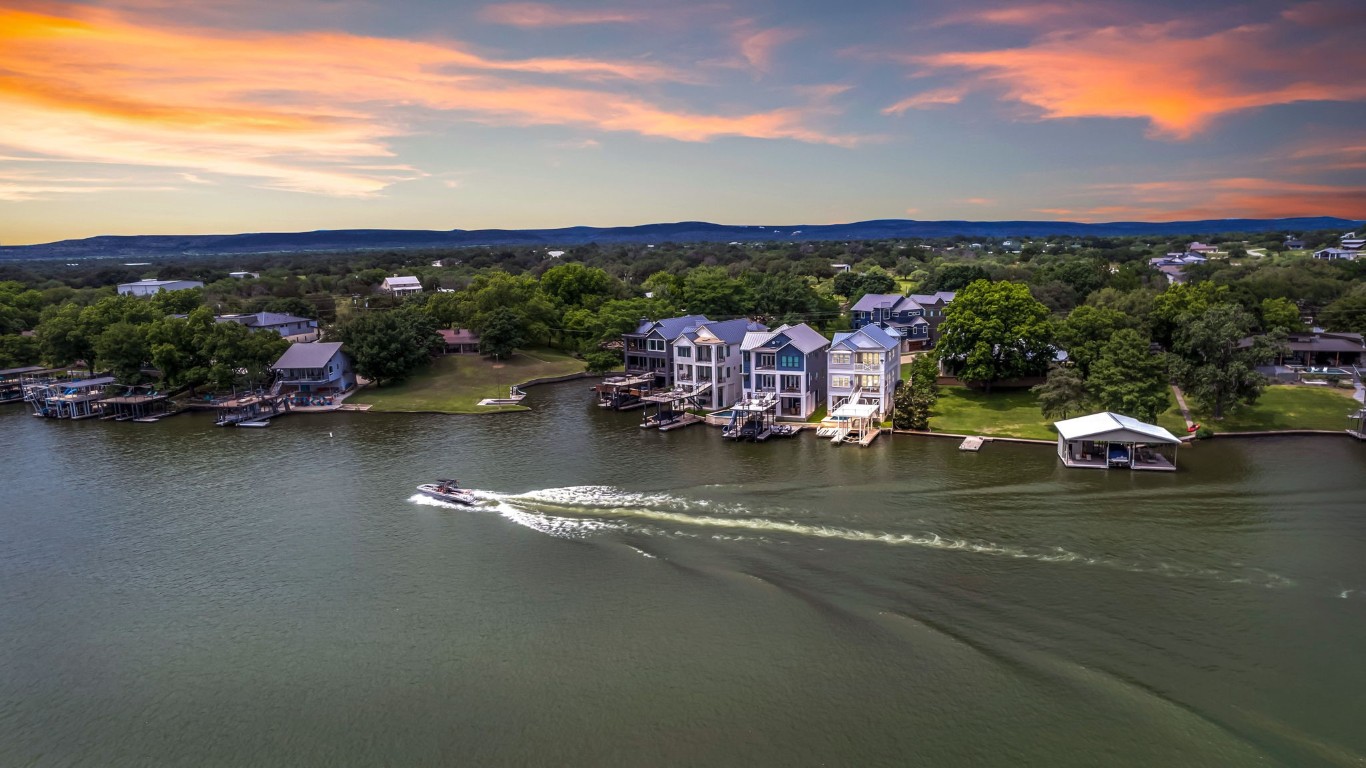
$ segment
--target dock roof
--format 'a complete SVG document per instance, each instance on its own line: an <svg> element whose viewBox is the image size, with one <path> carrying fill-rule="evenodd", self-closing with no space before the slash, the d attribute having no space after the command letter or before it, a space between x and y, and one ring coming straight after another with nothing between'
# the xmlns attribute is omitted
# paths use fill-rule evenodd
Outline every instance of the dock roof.
<svg viewBox="0 0 1366 768"><path fill-rule="evenodd" d="M1170 432L1161 426L1146 423L1130 417L1110 412L1102 412L1086 416L1055 422L1054 426L1061 437L1065 440L1090 440L1112 442L1139 443L1163 443L1176 444L1181 441Z"/></svg>
<svg viewBox="0 0 1366 768"><path fill-rule="evenodd" d="M64 382L58 382L56 386L67 388L83 388L100 386L104 386L115 383L116 379L112 376L102 376L83 380Z"/></svg>
<svg viewBox="0 0 1366 768"><path fill-rule="evenodd" d="M28 373L33 373L50 370L43 366L26 366L0 370L0 376L20 375Z"/></svg>
<svg viewBox="0 0 1366 768"><path fill-rule="evenodd" d="M314 369L324 367L343 346L342 342L313 342L309 343L293 343L275 363L271 369Z"/></svg>

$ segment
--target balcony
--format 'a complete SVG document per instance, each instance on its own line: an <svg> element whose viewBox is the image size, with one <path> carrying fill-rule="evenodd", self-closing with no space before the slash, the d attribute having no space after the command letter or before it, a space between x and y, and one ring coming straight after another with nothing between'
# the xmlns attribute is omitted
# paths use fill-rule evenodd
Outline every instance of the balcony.
<svg viewBox="0 0 1366 768"><path fill-rule="evenodd" d="M883 368L883 363L858 363L853 365L853 370L861 372L880 373Z"/></svg>

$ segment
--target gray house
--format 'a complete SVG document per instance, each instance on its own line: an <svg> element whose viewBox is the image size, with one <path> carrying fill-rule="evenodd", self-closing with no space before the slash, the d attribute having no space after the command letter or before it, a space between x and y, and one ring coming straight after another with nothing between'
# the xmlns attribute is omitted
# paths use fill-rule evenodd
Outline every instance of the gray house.
<svg viewBox="0 0 1366 768"><path fill-rule="evenodd" d="M722 322L707 322L685 330L674 342L674 379L676 384L696 386L707 385L711 388L701 396L700 406L713 409L729 407L741 397L740 348L747 333L767 330L767 326L741 318Z"/></svg>
<svg viewBox="0 0 1366 768"><path fill-rule="evenodd" d="M217 322L234 322L245 326L254 331L271 330L277 332L281 337L297 341L310 341L317 338L318 321L282 313L260 312L249 314L237 314L223 315L216 318Z"/></svg>
<svg viewBox="0 0 1366 768"><path fill-rule="evenodd" d="M908 296L896 294L866 294L851 308L852 324L856 330L869 325L875 325L900 338L902 352L930 348L938 341L938 327L943 320L944 309L955 297L955 292L938 292L933 294L915 294Z"/></svg>
<svg viewBox="0 0 1366 768"><path fill-rule="evenodd" d="M271 366L277 376L277 383L283 393L295 392L309 394L339 394L355 387L356 381L350 358L343 350L341 342L315 342L311 343L295 343Z"/></svg>
<svg viewBox="0 0 1366 768"><path fill-rule="evenodd" d="M709 321L703 314L679 317L657 320L642 319L635 332L623 334L626 374L631 375L654 375L656 387L673 387L674 342L687 330Z"/></svg>
<svg viewBox="0 0 1366 768"><path fill-rule="evenodd" d="M746 399L770 395L777 397L777 417L806 420L825 399L828 339L805 323L794 326L783 325L774 330L747 333L741 345L742 384Z"/></svg>

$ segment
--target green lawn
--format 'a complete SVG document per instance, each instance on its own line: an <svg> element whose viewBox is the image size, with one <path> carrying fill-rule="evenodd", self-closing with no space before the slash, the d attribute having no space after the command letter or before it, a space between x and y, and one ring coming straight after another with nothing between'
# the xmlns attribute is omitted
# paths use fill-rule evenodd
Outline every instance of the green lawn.
<svg viewBox="0 0 1366 768"><path fill-rule="evenodd" d="M532 379L561 376L582 372L585 366L583 362L561 352L541 349L515 353L509 360L496 362L475 355L448 355L435 359L430 367L404 383L379 388L367 387L351 397L348 402L371 405L374 412L392 412L490 413L499 411L528 410L522 406L487 407L476 405L482 398L507 397L509 387Z"/></svg>
<svg viewBox="0 0 1366 768"><path fill-rule="evenodd" d="M1193 410L1193 420L1216 432L1241 432L1298 429L1342 430L1348 426L1347 416L1360 407L1351 397L1351 390L1322 387L1280 385L1267 387L1254 406L1242 408L1220 420L1213 419L1207 411L1203 411L1186 397ZM1184 433L1185 427L1175 404L1159 418L1159 423L1178 434Z"/></svg>
<svg viewBox="0 0 1366 768"><path fill-rule="evenodd" d="M931 412L930 426L933 431L954 433L1054 440L1056 435L1051 426L1052 420L1045 419L1040 412L1036 396L1028 390L1000 390L989 394L959 386L941 386L937 403Z"/></svg>

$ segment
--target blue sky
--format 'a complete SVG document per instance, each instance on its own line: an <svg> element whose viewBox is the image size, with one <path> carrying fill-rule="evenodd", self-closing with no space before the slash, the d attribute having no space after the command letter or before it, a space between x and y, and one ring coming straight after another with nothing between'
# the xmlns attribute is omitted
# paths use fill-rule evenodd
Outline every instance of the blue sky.
<svg viewBox="0 0 1366 768"><path fill-rule="evenodd" d="M1120 220L1366 214L1366 12L1358 3L1317 0L1296 3L946 2L457 3L350 0L217 0L185 6L172 0L111 0L92 4L10 0L0 8L0 243L12 244L105 234L237 232L377 227L451 229L613 225L685 220L808 225L875 218Z"/></svg>

